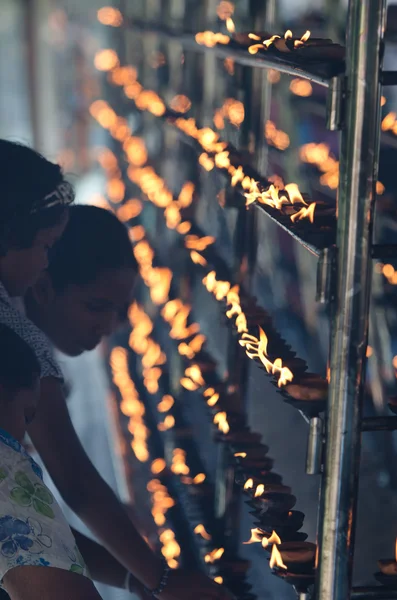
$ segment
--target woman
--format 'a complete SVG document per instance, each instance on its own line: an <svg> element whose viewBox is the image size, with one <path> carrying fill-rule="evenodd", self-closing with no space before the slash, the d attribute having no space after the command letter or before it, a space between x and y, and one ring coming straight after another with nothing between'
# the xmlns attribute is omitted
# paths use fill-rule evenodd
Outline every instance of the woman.
<svg viewBox="0 0 397 600"><path fill-rule="evenodd" d="M52 355L49 344L44 335L35 325L12 305L10 297L19 294L21 289L21 277L18 269L12 268L14 249L6 246L6 255L0 258L0 280L3 284L0 305L0 322L10 326L34 348L39 358L42 372L40 401L35 420L27 430L48 471L64 500L122 565L134 575L153 596L161 595L164 600L184 600L188 594L192 600L228 597L222 588L201 574L189 574L182 571L169 572L168 567L156 557L138 533L115 494L99 475L86 454L76 434L69 416L62 386L62 374ZM88 329L90 336L83 339L78 335L67 341L73 344L72 351L78 353L96 344L114 323L114 316L120 307L118 299L125 286L117 279L117 297L106 298L106 303L98 305L88 305L81 300L81 305L87 313L100 313L99 325ZM135 275L134 267L121 267L131 286ZM21 190L16 191L10 188L10 199ZM24 199L18 195L17 203L23 205ZM24 173L21 163L19 173ZM78 271L79 262L73 266ZM98 322L90 318L86 322ZM3 273L9 274L7 278L3 278Z"/></svg>

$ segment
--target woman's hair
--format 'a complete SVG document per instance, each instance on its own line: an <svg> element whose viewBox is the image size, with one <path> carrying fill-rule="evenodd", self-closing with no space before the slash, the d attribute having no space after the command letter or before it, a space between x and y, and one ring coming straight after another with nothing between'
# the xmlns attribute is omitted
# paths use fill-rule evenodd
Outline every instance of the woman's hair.
<svg viewBox="0 0 397 600"><path fill-rule="evenodd" d="M22 388L31 388L35 382L40 376L40 366L37 358L34 352L29 345L10 328L0 323L0 385L4 386L6 390L12 392Z"/></svg>
<svg viewBox="0 0 397 600"><path fill-rule="evenodd" d="M51 227L59 223L69 203L73 202L74 194L72 186L65 180L60 166L49 161L33 149L18 143L0 139L0 256L5 255L10 248L27 248L31 246L39 230Z"/></svg>
<svg viewBox="0 0 397 600"><path fill-rule="evenodd" d="M115 215L105 209L88 205L73 205L69 212L69 221L61 238L49 252L49 265L47 271L50 276L55 291L61 291L69 284L83 285L94 281L100 273L108 269L127 267L137 270L137 265L126 227L119 221Z"/></svg>

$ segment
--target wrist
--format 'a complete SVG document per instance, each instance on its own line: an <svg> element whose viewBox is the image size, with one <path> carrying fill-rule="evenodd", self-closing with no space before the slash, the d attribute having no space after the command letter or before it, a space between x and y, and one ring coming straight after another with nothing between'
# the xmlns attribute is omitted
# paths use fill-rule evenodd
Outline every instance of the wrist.
<svg viewBox="0 0 397 600"><path fill-rule="evenodd" d="M152 588L145 587L145 592L154 598L157 598L166 588L168 584L168 581L171 570L165 560L162 563L162 570L160 578L158 580L156 587L150 587Z"/></svg>

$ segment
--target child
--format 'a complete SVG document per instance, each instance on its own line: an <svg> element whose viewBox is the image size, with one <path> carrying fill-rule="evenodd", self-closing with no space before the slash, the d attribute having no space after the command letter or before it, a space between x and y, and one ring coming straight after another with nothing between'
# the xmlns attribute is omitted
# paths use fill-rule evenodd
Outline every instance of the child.
<svg viewBox="0 0 397 600"><path fill-rule="evenodd" d="M40 394L40 369L38 361L30 347L10 329L1 324L0 329L0 588L6 590L12 599L41 600L76 598L94 600L100 598L88 576L85 564L77 548L73 535L51 493L43 484L41 469L20 445L27 426L34 418Z"/></svg>

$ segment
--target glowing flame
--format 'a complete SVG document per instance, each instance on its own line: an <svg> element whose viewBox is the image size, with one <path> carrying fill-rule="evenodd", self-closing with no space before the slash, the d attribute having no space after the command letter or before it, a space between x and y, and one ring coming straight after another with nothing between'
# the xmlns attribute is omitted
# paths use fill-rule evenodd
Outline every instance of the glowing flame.
<svg viewBox="0 0 397 600"><path fill-rule="evenodd" d="M212 538L212 537L206 530L203 524L198 524L194 529L194 533L198 535L201 535L203 539L210 541Z"/></svg>
<svg viewBox="0 0 397 600"><path fill-rule="evenodd" d="M246 452L238 452L233 455L236 457L246 458L247 454Z"/></svg>
<svg viewBox="0 0 397 600"><path fill-rule="evenodd" d="M203 473L198 473L193 479L192 483L195 485L199 485L205 481L206 479L206 475Z"/></svg>
<svg viewBox="0 0 397 600"><path fill-rule="evenodd" d="M272 121L267 121L265 128L265 136L268 143L273 146L282 151L289 147L290 143L290 139L287 133L283 132L285 131L278 130Z"/></svg>
<svg viewBox="0 0 397 600"><path fill-rule="evenodd" d="M230 17L226 19L226 27L229 33L235 33L235 26L232 18Z"/></svg>
<svg viewBox="0 0 397 600"><path fill-rule="evenodd" d="M174 400L172 396L170 395L164 395L162 399L157 406L157 410L162 413L167 412L171 409L174 404Z"/></svg>
<svg viewBox="0 0 397 600"><path fill-rule="evenodd" d="M269 538L263 537L262 541L261 539L262 547L265 548L271 544L281 544L281 540L280 538L274 530L273 530L272 534Z"/></svg>
<svg viewBox="0 0 397 600"><path fill-rule="evenodd" d="M183 95L175 95L170 102L170 108L175 111L183 114L189 111L191 107L191 102L189 98L187 96Z"/></svg>
<svg viewBox="0 0 397 600"><path fill-rule="evenodd" d="M281 359L277 359L272 363L267 356L267 349L268 339L265 333L261 327L259 327L259 339L252 335L244 332L239 342L245 349L247 356L252 359L257 358L261 361L268 373L277 374L279 375L278 383L278 387L285 385L293 379L293 374L288 367L283 367Z"/></svg>
<svg viewBox="0 0 397 600"><path fill-rule="evenodd" d="M172 463L171 468L172 472L177 475L187 475L191 472L186 462L186 452L182 449L176 447L173 451Z"/></svg>
<svg viewBox="0 0 397 600"><path fill-rule="evenodd" d="M227 415L225 411L221 411L214 416L213 422L217 425L219 430L226 435L230 431L230 427L227 420Z"/></svg>
<svg viewBox="0 0 397 600"><path fill-rule="evenodd" d="M140 400L135 385L129 375L128 360L128 354L126 349L119 347L112 349L110 357L110 364L112 372L112 378L115 385L119 390L122 400L120 405L120 409L123 414L130 417L128 427L128 429L132 436L131 447L137 459L141 462L146 462L149 458L149 452L147 446L148 431L144 423L145 408L143 404Z"/></svg>
<svg viewBox="0 0 397 600"><path fill-rule="evenodd" d="M264 484L259 484L256 489L254 495L254 497L258 497L262 495L264 493L265 489L265 488Z"/></svg>
<svg viewBox="0 0 397 600"><path fill-rule="evenodd" d="M186 248L191 249L198 251L204 251L207 247L211 245L215 242L215 238L211 236L206 236L200 237L196 235L187 235L185 239L185 244Z"/></svg>
<svg viewBox="0 0 397 600"><path fill-rule="evenodd" d="M198 160L200 165L207 171L211 171L215 166L214 160L208 156L207 152L202 152L204 153L201 153Z"/></svg>
<svg viewBox="0 0 397 600"><path fill-rule="evenodd" d="M120 11L113 7L108 6L100 8L97 12L97 17L99 22L105 25L110 26L117 27L121 25L123 21L122 15Z"/></svg>
<svg viewBox="0 0 397 600"><path fill-rule="evenodd" d="M245 542L242 543L245 545L249 545L255 543L261 543L263 535L262 531L258 528L253 528L255 529L251 529L251 536L249 540Z"/></svg>
<svg viewBox="0 0 397 600"><path fill-rule="evenodd" d="M158 458L153 461L151 465L151 472L156 475L160 474L166 467L166 463L164 459L160 458Z"/></svg>
<svg viewBox="0 0 397 600"><path fill-rule="evenodd" d="M291 81L290 86L290 91L294 94L303 97L308 97L312 95L313 89L311 84L309 81L298 78L296 78Z"/></svg>
<svg viewBox="0 0 397 600"><path fill-rule="evenodd" d="M223 585L223 577L221 576L217 576L215 577L214 578L214 582L215 582L221 585L222 583Z"/></svg>
<svg viewBox="0 0 397 600"><path fill-rule="evenodd" d="M141 212L143 207L141 201L137 199L130 199L117 209L116 213L119 220L126 222L132 219L137 217Z"/></svg>
<svg viewBox="0 0 397 600"><path fill-rule="evenodd" d="M194 250L190 252L190 255L192 260L195 264L199 264L203 266L207 266L207 262L205 258L200 254L196 251Z"/></svg>
<svg viewBox="0 0 397 600"><path fill-rule="evenodd" d="M148 481L147 488L151 495L152 507L151 512L156 525L160 527L164 526L166 521L165 514L166 516L167 511L176 504L169 494L167 488L157 479Z"/></svg>
<svg viewBox="0 0 397 600"><path fill-rule="evenodd" d="M245 482L244 486L244 490L252 489L254 484L253 480L254 479L250 478Z"/></svg>
<svg viewBox="0 0 397 600"><path fill-rule="evenodd" d="M229 43L230 39L227 35L220 33L216 33L207 30L207 31L197 33L195 36L195 41L200 45L204 45L208 47L213 47L217 44L225 45Z"/></svg>
<svg viewBox="0 0 397 600"><path fill-rule="evenodd" d="M177 559L180 555L181 551L180 547L175 538L175 535L173 531L168 528L160 533L159 538L162 545L161 552L167 563L170 568L174 569L178 568L179 564Z"/></svg>
<svg viewBox="0 0 397 600"><path fill-rule="evenodd" d="M97 52L94 58L94 64L96 68L101 71L109 71L119 65L119 61L117 53L111 49L104 49Z"/></svg>
<svg viewBox="0 0 397 600"><path fill-rule="evenodd" d="M204 559L206 563L210 563L212 564L223 556L224 552L224 548L218 548L220 549L215 549L205 555Z"/></svg>
<svg viewBox="0 0 397 600"><path fill-rule="evenodd" d="M217 13L218 17L222 20L225 20L233 15L234 11L234 4L231 2L224 0L223 0L218 4L217 9Z"/></svg>
<svg viewBox="0 0 397 600"><path fill-rule="evenodd" d="M181 378L180 382L182 386L189 390L193 391L206 384L202 376L201 371L199 365L194 364L189 367L185 369L185 377Z"/></svg>
<svg viewBox="0 0 397 600"><path fill-rule="evenodd" d="M164 420L163 422L158 424L158 430L163 432L168 430L175 426L175 418L171 415L167 415Z"/></svg>
<svg viewBox="0 0 397 600"><path fill-rule="evenodd" d="M286 570L288 568L287 567L283 562L281 555L278 549L276 544L274 544L273 543L271 556L269 564L271 569L275 567L281 568Z"/></svg>

